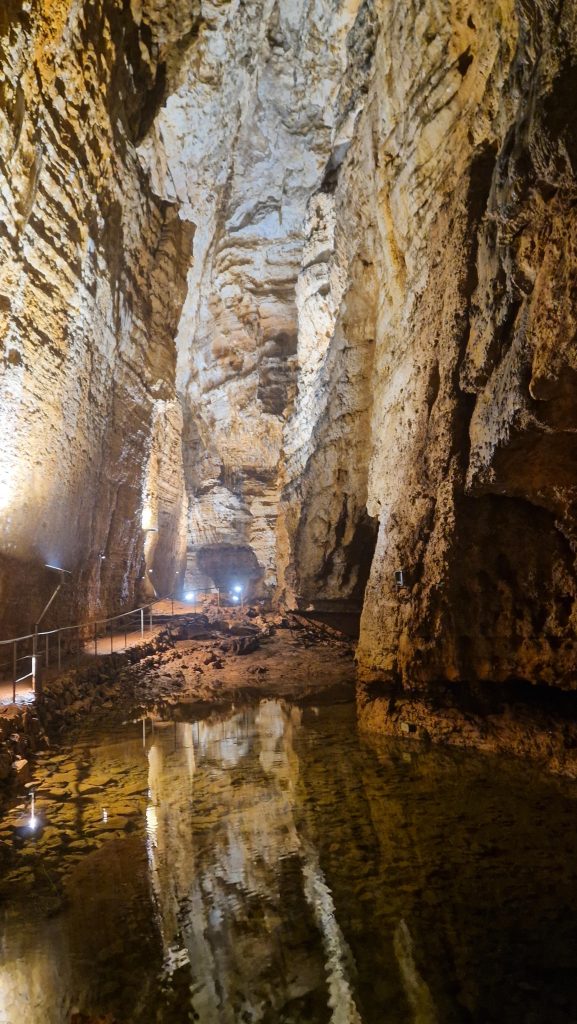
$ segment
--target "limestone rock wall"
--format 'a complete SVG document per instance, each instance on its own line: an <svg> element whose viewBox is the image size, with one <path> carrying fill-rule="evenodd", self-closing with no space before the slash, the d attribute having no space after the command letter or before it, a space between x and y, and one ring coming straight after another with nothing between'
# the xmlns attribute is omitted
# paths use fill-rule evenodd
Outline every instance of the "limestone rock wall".
<svg viewBox="0 0 577 1024"><path fill-rule="evenodd" d="M422 688L439 679L500 681L519 678L566 687L575 686L577 421L575 261L577 14L562 0L411 0L403 5L384 0L179 0L5 1L0 14L0 617L6 626L29 626L51 591L45 560L73 568L73 582L59 613L72 616L79 593L93 610L110 609L181 586L242 583L290 603L363 605L359 666L369 696L383 679Z"/></svg>
<svg viewBox="0 0 577 1024"><path fill-rule="evenodd" d="M334 148L332 180L310 205L310 264L305 255L299 280L299 381L295 415L287 430L287 463L279 548L286 594L309 599L334 596L347 586L347 548L365 510L378 524L378 536L364 603L358 659L369 697L384 679L419 688L442 678L498 681L517 678L566 687L576 686L575 448L576 362L574 233L577 139L572 112L577 56L576 13L568 4L501 0L484 4L438 0L414 0L409 4L367 3L349 39L348 80L359 99L346 153ZM344 126L351 112L345 104L339 115ZM402 571L404 587L397 587L395 572Z"/></svg>
<svg viewBox="0 0 577 1024"><path fill-rule="evenodd" d="M298 374L295 407L285 429L282 498L278 532L279 594L289 604L361 607L374 547L376 521L367 512L371 393L379 296L378 263L378 201L371 174L371 141L365 136L357 138L357 127L369 85L376 35L376 19L372 4L363 4L347 38L347 67L341 85L334 145L321 186L309 202L305 226L307 234L297 286L298 332Z"/></svg>
<svg viewBox="0 0 577 1024"><path fill-rule="evenodd" d="M143 500L154 493L154 439L163 416L166 431L179 434L174 418L175 337L190 256L192 229L169 203L153 195L135 150L157 106L165 72L159 40L162 26L146 26L145 13L113 0L73 3L69 0L5 1L0 12L0 615L3 636L31 627L52 590L56 578L42 567L46 561L72 570L71 583L58 599L51 621L111 611L136 600L143 570ZM183 515L183 477L180 457L162 470L162 514L169 520L164 544L166 584L179 560L178 518Z"/></svg>
<svg viewBox="0 0 577 1024"><path fill-rule="evenodd" d="M158 196L177 202L196 227L193 259L178 337L178 384L184 416L184 460L188 499L188 584L207 585L215 580L206 571L217 547L222 554L216 573L223 584L240 578L254 589L271 592L277 580L276 527L280 488L279 473L285 418L293 397L296 371L297 321L295 286L303 252L305 211L310 194L318 188L334 145L336 115L347 56L346 41L360 2L259 0L249 4L231 2L202 5L202 24L180 47L178 63L169 64L168 96L139 150Z"/></svg>

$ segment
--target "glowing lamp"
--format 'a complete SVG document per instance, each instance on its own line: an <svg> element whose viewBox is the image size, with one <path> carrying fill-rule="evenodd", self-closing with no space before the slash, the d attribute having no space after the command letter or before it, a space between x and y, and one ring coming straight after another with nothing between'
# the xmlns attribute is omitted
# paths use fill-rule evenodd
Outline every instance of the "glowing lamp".
<svg viewBox="0 0 577 1024"><path fill-rule="evenodd" d="M35 795L33 791L31 794L31 811L30 816L28 822L28 826L30 831L34 832L38 824L38 819L35 813Z"/></svg>

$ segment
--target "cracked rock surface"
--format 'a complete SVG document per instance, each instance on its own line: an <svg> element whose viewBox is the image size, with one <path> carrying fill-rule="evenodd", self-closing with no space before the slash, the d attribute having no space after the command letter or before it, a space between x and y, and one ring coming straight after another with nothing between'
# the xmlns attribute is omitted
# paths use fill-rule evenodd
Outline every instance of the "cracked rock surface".
<svg viewBox="0 0 577 1024"><path fill-rule="evenodd" d="M575 459L575 255L573 251L576 135L570 107L577 53L576 15L561 3L454 3L424 0L399 6L367 4L356 25L349 66L365 73L366 90L345 155L334 152L335 173L309 203L305 252L297 287L300 367L295 413L286 430L286 479L279 529L279 561L287 599L332 600L352 595L365 557L366 580L358 656L363 702L375 696L370 682L389 681L415 691L443 679L500 682L518 679L571 689L576 686ZM373 556L371 522L378 532Z"/></svg>

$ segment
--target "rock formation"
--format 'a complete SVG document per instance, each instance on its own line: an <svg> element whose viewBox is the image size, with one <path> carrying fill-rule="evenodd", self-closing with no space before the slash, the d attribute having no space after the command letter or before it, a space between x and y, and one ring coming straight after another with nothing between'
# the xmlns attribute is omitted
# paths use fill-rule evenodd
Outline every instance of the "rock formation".
<svg viewBox="0 0 577 1024"><path fill-rule="evenodd" d="M233 581L289 604L363 608L358 658L363 702L377 696L383 682L419 690L439 681L526 681L574 688L576 607L577 366L574 233L577 147L572 104L577 78L577 16L562 0L417 0L401 5L372 0L133 1L7 0L0 15L1 200L0 277L2 436L0 443L0 615L5 631L31 623L51 590L42 562L58 561L74 571L67 613L111 610L177 585L230 587Z"/></svg>
<svg viewBox="0 0 577 1024"><path fill-rule="evenodd" d="M154 439L162 434L165 444L180 446L180 419L174 407L174 337L183 299L193 229L174 207L153 195L134 149L147 126L158 85L158 72L147 58L146 33L112 0L81 4L52 0L33 4L7 0L0 15L0 174L2 235L0 239L1 450L0 457L1 552L0 603L4 634L31 627L54 586L42 563L54 563L73 571L72 584L58 608L61 621L133 603L144 571L142 517L147 503L158 503L157 515L175 521L182 513L183 480L180 460L158 462ZM180 552L178 527L172 524L160 584L170 583ZM153 496L161 482L162 495Z"/></svg>
<svg viewBox="0 0 577 1024"><path fill-rule="evenodd" d="M368 4L361 45L359 18L348 70L354 83L369 61L368 88L340 169L312 201L308 214L312 267L304 259L299 284L299 354L303 349L296 416L299 439L287 442L286 529L281 545L291 589L308 597L342 594L342 569L365 510L378 521L378 537L364 602L358 659L366 697L374 696L383 680L416 689L439 680L525 680L568 687L577 683L575 649L575 360L574 257L571 239L574 214L576 138L571 112L577 50L575 15L562 5L495 3L485 5L422 2L395 7Z"/></svg>
<svg viewBox="0 0 577 1024"><path fill-rule="evenodd" d="M157 195L179 204L196 229L187 295L177 337L178 363L177 383L183 402L185 471L188 497L188 579L191 586L215 583L226 588L238 581L256 592L271 592L277 581L276 524L279 499L279 469L286 412L290 409L296 379L297 319L295 288L304 249L306 203L319 185L335 144L342 76L347 64L347 33L353 23L358 1L346 5L320 0L311 5L299 1L288 4L275 2L203 4L203 24L183 55L168 98L139 150Z"/></svg>

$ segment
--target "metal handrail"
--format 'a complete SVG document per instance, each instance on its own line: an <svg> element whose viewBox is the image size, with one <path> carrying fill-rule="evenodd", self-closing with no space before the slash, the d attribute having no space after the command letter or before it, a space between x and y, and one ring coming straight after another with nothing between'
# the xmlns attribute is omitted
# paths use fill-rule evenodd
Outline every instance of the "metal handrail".
<svg viewBox="0 0 577 1024"><path fill-rule="evenodd" d="M111 652L98 652L98 641L103 638L98 635L99 629L108 624L140 614L140 632L144 637L144 612L149 613L151 631L153 624L153 608L167 601L172 601L172 610L169 617L174 616L174 601L178 599L172 593L126 611L103 619L90 620L84 623L72 624L41 632L37 631L18 637L0 641L0 647L13 645L12 672L13 702L16 702L16 685L26 679L32 678L34 692L36 692L37 664L45 655L47 667L49 663L49 637L58 636L57 662L59 670L61 666L61 653L60 634L71 631L76 631L78 640L76 651L77 659L80 653L81 634L90 631L90 643L94 642L95 655L105 655L114 653L113 647L114 639L111 629L110 634ZM29 658L32 660L31 672L21 677L17 677L17 663ZM18 657L17 644L32 640L32 652ZM196 591L196 596L200 597L216 593L220 597L219 587ZM40 638L46 639L45 652L38 649L37 644ZM127 641L128 631L125 627L125 644ZM87 645L83 641L82 648ZM0 669L5 667L1 664Z"/></svg>
<svg viewBox="0 0 577 1024"><path fill-rule="evenodd" d="M17 637L4 640L0 640L0 646L11 644L34 638L34 636L41 637L52 635L69 630L81 629L85 629L91 626L103 625L116 620L127 617L141 611L145 611L169 600L178 600L178 598L174 598L171 593L165 596L155 599L137 607L107 618L91 620L75 624L71 624L50 630L39 631L35 634L31 633ZM199 596L215 593L220 593L219 588L209 588L204 590L200 590L196 592Z"/></svg>
<svg viewBox="0 0 577 1024"><path fill-rule="evenodd" d="M0 646L20 642L26 640L33 639L35 635L38 637L43 637L57 634L69 630L82 629L86 629L91 626L103 625L109 622L126 617L140 611L144 611L158 604L170 599L170 594L166 597L160 598L153 602L148 602L143 605L125 612L118 615L103 619L90 620L86 622L67 625L50 630L40 631L37 634L31 633L18 637L5 640L0 640Z"/></svg>

